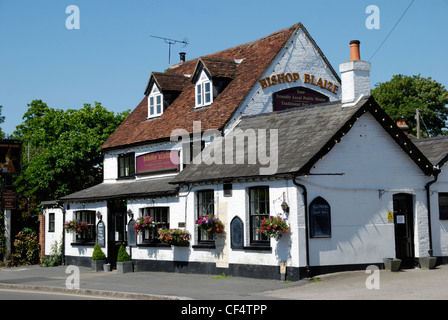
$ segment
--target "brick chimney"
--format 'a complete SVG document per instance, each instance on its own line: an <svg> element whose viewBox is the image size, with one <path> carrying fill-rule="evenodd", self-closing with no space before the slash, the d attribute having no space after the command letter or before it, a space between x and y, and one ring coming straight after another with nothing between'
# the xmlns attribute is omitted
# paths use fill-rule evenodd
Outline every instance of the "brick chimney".
<svg viewBox="0 0 448 320"><path fill-rule="evenodd" d="M354 106L361 97L370 97L370 77L371 63L360 60L360 48L359 50L360 41L354 40L350 42L350 61L345 62L340 64L339 71L341 72L342 100L343 107L349 107Z"/></svg>

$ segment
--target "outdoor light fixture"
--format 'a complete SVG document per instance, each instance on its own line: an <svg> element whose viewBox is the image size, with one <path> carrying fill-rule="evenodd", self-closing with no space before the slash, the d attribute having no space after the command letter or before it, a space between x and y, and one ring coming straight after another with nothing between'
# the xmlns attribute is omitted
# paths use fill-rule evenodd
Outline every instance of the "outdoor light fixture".
<svg viewBox="0 0 448 320"><path fill-rule="evenodd" d="M289 207L285 200L285 193L283 193L283 202L281 203L281 207L284 213L289 213Z"/></svg>
<svg viewBox="0 0 448 320"><path fill-rule="evenodd" d="M102 220L102 215L100 211L97 211L96 215L98 219L98 220Z"/></svg>

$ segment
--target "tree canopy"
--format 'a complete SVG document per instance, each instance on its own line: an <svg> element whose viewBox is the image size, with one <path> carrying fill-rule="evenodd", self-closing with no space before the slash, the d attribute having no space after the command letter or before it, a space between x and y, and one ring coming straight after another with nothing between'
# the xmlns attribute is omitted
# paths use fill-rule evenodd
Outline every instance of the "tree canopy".
<svg viewBox="0 0 448 320"><path fill-rule="evenodd" d="M22 139L23 147L22 174L18 176L15 184L20 196L29 198L33 197L38 202L46 200L52 200L98 183L102 181L102 166L103 158L100 147L129 114L129 110L116 114L107 110L96 101L94 107L87 103L79 110L70 109L64 110L50 108L40 100L34 100L28 106L28 111L24 114L22 124L18 125L14 133L15 139Z"/></svg>
<svg viewBox="0 0 448 320"><path fill-rule="evenodd" d="M394 76L391 80L386 82L377 84L372 91L372 95L379 104L394 121L405 120L410 129L411 134L416 135L417 131L416 120L416 110L418 109L420 114L421 124L420 128L422 137L444 135L448 134L446 130L442 130L445 126L445 122L448 118L448 92L443 85L430 78L432 77L424 78L419 75L407 76L399 74Z"/></svg>

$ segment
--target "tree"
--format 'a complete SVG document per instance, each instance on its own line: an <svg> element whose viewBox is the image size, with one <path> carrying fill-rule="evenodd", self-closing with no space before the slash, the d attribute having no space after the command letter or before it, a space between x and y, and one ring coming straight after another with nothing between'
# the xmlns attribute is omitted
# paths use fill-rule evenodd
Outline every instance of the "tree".
<svg viewBox="0 0 448 320"><path fill-rule="evenodd" d="M15 137L21 139L24 147L23 158L22 174L17 177L16 185L19 196L23 197L25 205L22 209L31 208L37 203L44 200L51 200L102 182L102 166L103 158L100 147L128 115L129 110L116 115L102 107L100 103L96 102L94 108L89 104L78 110L70 109L66 111L50 108L40 100L34 100L28 105L28 109L23 118L23 123L18 125L14 133Z"/></svg>
<svg viewBox="0 0 448 320"><path fill-rule="evenodd" d="M0 127L0 139L1 139L5 138L5 134ZM3 124L5 120L5 116L0 116L0 125L2 122ZM0 115L2 114L2 110L3 106L1 104L0 106Z"/></svg>
<svg viewBox="0 0 448 320"><path fill-rule="evenodd" d="M376 84L372 91L372 95L379 104L394 121L405 120L410 128L410 133L416 135L417 131L416 126L416 110L419 109L421 122L421 133L422 137L444 135L448 133L443 129L448 116L448 92L443 85L430 78L432 77L424 78L419 75L409 76L400 75L394 75L390 81L382 83Z"/></svg>

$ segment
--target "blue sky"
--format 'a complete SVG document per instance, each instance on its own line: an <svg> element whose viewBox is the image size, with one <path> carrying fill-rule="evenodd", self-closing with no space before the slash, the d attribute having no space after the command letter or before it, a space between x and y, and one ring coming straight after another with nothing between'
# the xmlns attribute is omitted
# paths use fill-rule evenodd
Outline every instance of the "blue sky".
<svg viewBox="0 0 448 320"><path fill-rule="evenodd" d="M168 66L168 45L162 40L149 37L153 35L180 40L188 38L189 44L184 48L182 44L172 45L171 63L179 62L178 52L186 51L188 60L260 38L301 21L337 71L340 63L349 59L349 40L361 40L361 58L368 61L395 25L412 0L329 0L313 1L291 0L229 0L225 1L203 0L166 0L162 1L144 0L119 1L105 0L0 0L0 103L5 121L0 127L10 135L20 123L29 103L39 98L51 107L60 109L81 108L86 103L100 102L109 110L119 112L133 108L141 101L151 71L164 71ZM435 79L448 88L447 60L448 0L415 0L403 18L372 60L371 84L387 81L395 74L418 75ZM66 7L76 4L80 13L80 29L66 29ZM368 5L377 5L380 15L380 29L370 29L366 27Z"/></svg>

